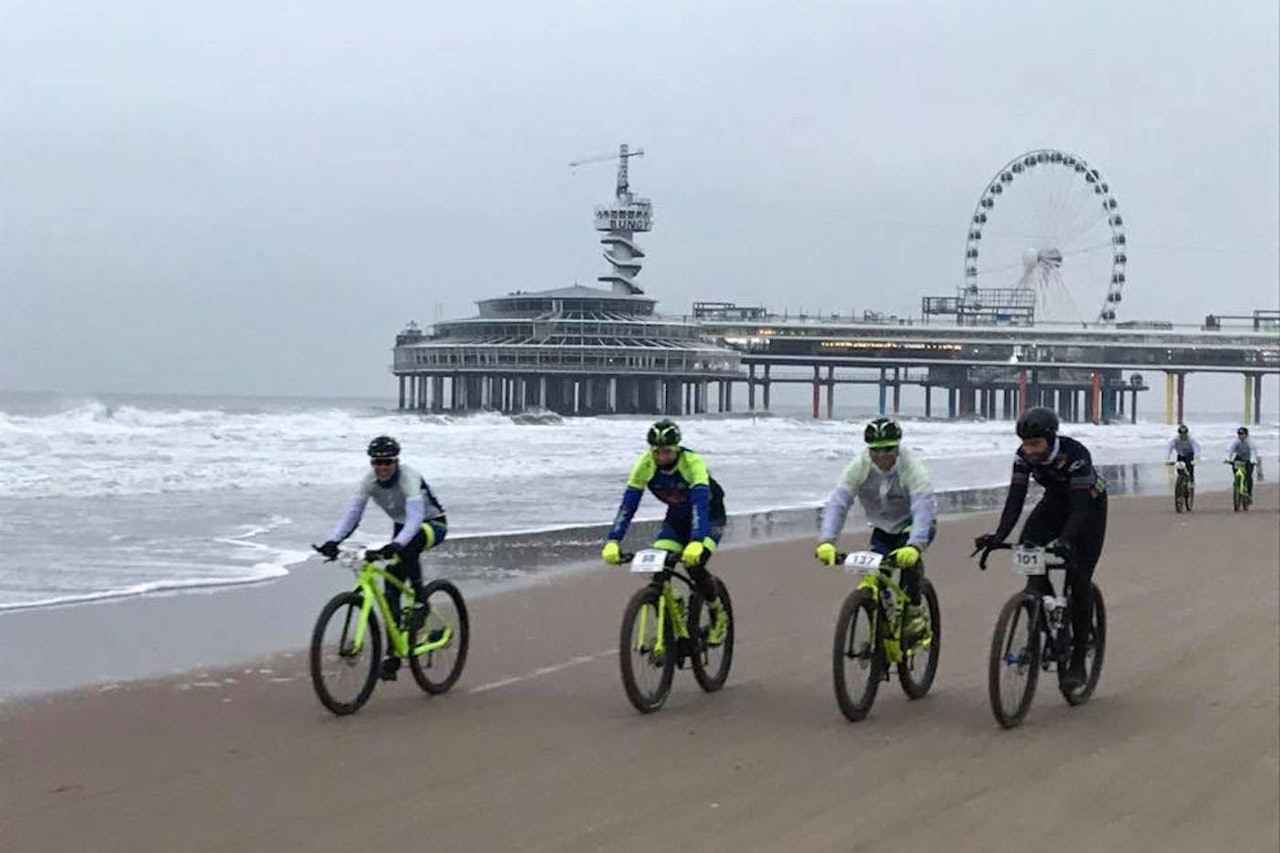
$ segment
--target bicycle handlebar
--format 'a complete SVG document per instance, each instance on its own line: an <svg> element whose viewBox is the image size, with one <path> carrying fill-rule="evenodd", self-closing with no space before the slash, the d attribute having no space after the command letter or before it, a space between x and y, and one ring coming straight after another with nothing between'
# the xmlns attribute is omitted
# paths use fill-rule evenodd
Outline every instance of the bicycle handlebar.
<svg viewBox="0 0 1280 853"><path fill-rule="evenodd" d="M981 548L977 548L970 554L971 558L981 552L982 556L979 561L980 569L985 571L988 555L995 550L1011 550L1015 547L1013 543L1004 542ZM1069 550L1061 546L1052 545L1044 547L1045 552L1064 560L1068 558ZM1065 563L1061 566L1051 566L1047 568L1065 568Z"/></svg>
<svg viewBox="0 0 1280 853"><path fill-rule="evenodd" d="M680 560L680 555L669 551L664 559L664 565L668 567L673 567ZM622 552L618 555L620 556L619 564L629 563L635 558L635 552Z"/></svg>

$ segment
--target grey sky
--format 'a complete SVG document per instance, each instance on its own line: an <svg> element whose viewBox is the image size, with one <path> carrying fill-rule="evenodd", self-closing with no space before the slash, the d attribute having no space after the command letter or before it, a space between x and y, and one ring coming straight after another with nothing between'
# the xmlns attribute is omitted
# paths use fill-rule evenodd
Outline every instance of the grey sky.
<svg viewBox="0 0 1280 853"><path fill-rule="evenodd" d="M1078 2L635 3L218 2L7 0L0 7L0 388L392 395L388 347L403 321L472 314L474 298L593 280L602 269L590 208L612 193L612 164L567 170L566 162L629 142L648 153L634 165L633 189L654 199L656 228L640 240L650 255L639 280L666 311L683 312L695 296L790 307L918 312L920 296L955 292L967 219L987 179L1007 159L1037 146L1077 151L1101 168L1122 206L1131 246L1124 317L1199 322L1207 312L1243 312L1280 303L1280 17L1275 2ZM1081 301L1100 302L1102 283Z"/></svg>

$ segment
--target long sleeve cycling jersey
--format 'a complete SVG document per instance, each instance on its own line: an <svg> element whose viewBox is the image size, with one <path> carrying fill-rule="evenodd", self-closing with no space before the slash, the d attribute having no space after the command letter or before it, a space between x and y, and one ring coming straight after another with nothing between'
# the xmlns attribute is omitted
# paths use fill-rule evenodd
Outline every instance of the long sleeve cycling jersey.
<svg viewBox="0 0 1280 853"><path fill-rule="evenodd" d="M1199 459L1201 455L1201 447L1198 441L1188 436L1177 436L1169 441L1166 455L1166 459L1187 458Z"/></svg>
<svg viewBox="0 0 1280 853"><path fill-rule="evenodd" d="M424 478L409 466L400 463L394 476L386 481L379 481L371 470L361 481L343 518L334 529L329 538L334 541L344 541L359 524L368 501L372 499L395 523L404 525L394 540L399 545L406 546L424 522L442 518L446 513Z"/></svg>
<svg viewBox="0 0 1280 853"><path fill-rule="evenodd" d="M669 469L658 468L651 452L645 452L633 466L608 539L619 542L624 538L646 488L668 506L668 516L689 521L691 541L699 541L708 536L712 524L725 520L723 489L709 474L703 458L697 453L686 448L681 448L674 466Z"/></svg>
<svg viewBox="0 0 1280 853"><path fill-rule="evenodd" d="M1065 500L1068 516L1059 538L1065 541L1073 541L1082 526L1089 518L1094 503L1106 494L1107 481L1094 469L1088 449L1081 443L1069 437L1058 436L1050 454L1044 462L1037 464L1027 460L1020 447L1015 456L1009 491L995 537L999 541L1006 539L1019 519L1025 501L1030 479L1034 478L1045 490L1044 500Z"/></svg>
<svg viewBox="0 0 1280 853"><path fill-rule="evenodd" d="M855 497L860 501L868 519L874 526L888 533L900 534L910 525L909 544L923 551L930 541L930 531L936 516L936 502L927 472L922 464L905 448L901 448L895 465L887 472L881 471L872 461L869 453L865 450L844 469L822 512L821 541L836 542Z"/></svg>
<svg viewBox="0 0 1280 853"><path fill-rule="evenodd" d="M1234 441L1231 446L1228 453L1228 461L1238 458L1255 463L1260 463L1261 458L1252 439L1247 439Z"/></svg>

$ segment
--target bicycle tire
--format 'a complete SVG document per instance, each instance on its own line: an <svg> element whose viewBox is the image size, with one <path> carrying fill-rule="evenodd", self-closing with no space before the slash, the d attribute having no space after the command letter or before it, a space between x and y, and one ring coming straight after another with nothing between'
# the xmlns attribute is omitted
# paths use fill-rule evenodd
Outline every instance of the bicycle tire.
<svg viewBox="0 0 1280 853"><path fill-rule="evenodd" d="M1242 493L1238 485L1233 487L1233 512L1240 512L1243 502Z"/></svg>
<svg viewBox="0 0 1280 853"><path fill-rule="evenodd" d="M1186 505L1186 491L1185 478L1179 476L1175 484L1174 497L1175 513L1182 513Z"/></svg>
<svg viewBox="0 0 1280 853"><path fill-rule="evenodd" d="M1099 588L1093 583L1094 609L1092 627L1094 635L1092 646L1093 650L1093 658L1089 663L1087 681L1081 689L1073 692L1065 689L1061 682L1063 671L1059 669L1059 689L1066 701L1073 706L1085 704L1091 697L1100 679L1105 655L1106 633L1106 612L1105 603Z"/></svg>
<svg viewBox="0 0 1280 853"><path fill-rule="evenodd" d="M908 652L906 657L896 665L901 687L910 700L922 699L929 691L936 675L940 655L941 633L940 609L936 593L930 581L925 577L921 583L921 596L928 610L932 635L930 645L926 647L928 659L920 673L921 677L916 679L914 663L919 659L922 649L918 647Z"/></svg>
<svg viewBox="0 0 1280 853"><path fill-rule="evenodd" d="M1021 724L1032 704L1037 684L1040 665L1040 647L1041 635L1037 602L1020 591L1010 597L1001 609L992 638L989 659L989 700L994 717L1003 728L1012 728ZM1018 666L1025 668L1025 681L1017 705L1011 710L1005 709L1001 686L1005 665L1013 663L1008 660L1012 630L1019 615L1024 618L1027 629L1026 647L1018 651Z"/></svg>
<svg viewBox="0 0 1280 853"><path fill-rule="evenodd" d="M660 709L670 694L678 651L669 618L663 619L661 624L657 626L658 601L661 596L661 589L653 586L646 586L636 591L628 602L622 619L619 644L619 656L621 677L628 700L641 713L651 713ZM642 643L639 649L633 643L638 615L647 609L646 615L661 633L664 639L665 650L659 659L651 649L644 653ZM632 658L633 652L639 653L642 659L658 671L658 683L652 691L646 692L637 681L636 665Z"/></svg>
<svg viewBox="0 0 1280 853"><path fill-rule="evenodd" d="M418 655L409 654L409 664L414 678L420 688L429 694L436 695L445 693L456 683L464 668L469 648L469 617L465 602L460 592L452 582L444 579L437 579L428 583L424 588L423 600L430 608L433 595L442 594L451 602L454 618L438 617L434 606L430 611L423 629L429 632L440 629L446 625L455 632L447 646ZM452 663L448 663L449 653L453 654Z"/></svg>
<svg viewBox="0 0 1280 853"><path fill-rule="evenodd" d="M382 632L376 615L371 611L368 618L364 639L365 648L371 652L367 670L360 688L350 701L343 701L335 696L325 676L324 640L326 628L332 618L345 608L345 624L340 645L345 644L346 631L358 622L364 601L362 593L349 591L334 596L322 609L317 619L312 635L309 655L312 684L320 703L335 715L343 716L355 713L368 701L376 685L382 650ZM339 657L348 657L339 648ZM351 666L354 671L360 665L354 662Z"/></svg>
<svg viewBox="0 0 1280 853"><path fill-rule="evenodd" d="M881 637L878 601L868 590L858 589L850 593L843 604L837 620L833 645L833 683L837 702L844 716L851 722L862 721L870 711L886 669L886 661ZM846 670L846 661L852 658L865 656L869 651L870 656L865 665L866 683L857 699L851 695ZM854 649L854 633L860 612L865 616L871 637L869 649Z"/></svg>
<svg viewBox="0 0 1280 853"><path fill-rule="evenodd" d="M1193 508L1194 498L1194 488L1192 483L1188 480L1184 495L1184 507L1186 512L1191 512Z"/></svg>
<svg viewBox="0 0 1280 853"><path fill-rule="evenodd" d="M694 677L701 689L708 693L720 690L725 684L732 664L735 629L732 604L727 588L719 578L715 578L717 595L728 613L728 626L724 641L715 647L708 646L706 639L710 626L710 621L704 626L702 622L704 614L709 621L711 615L701 595L696 590L691 597L688 629L695 642L694 652L690 659ZM719 664L709 668L709 658L716 652L720 653Z"/></svg>

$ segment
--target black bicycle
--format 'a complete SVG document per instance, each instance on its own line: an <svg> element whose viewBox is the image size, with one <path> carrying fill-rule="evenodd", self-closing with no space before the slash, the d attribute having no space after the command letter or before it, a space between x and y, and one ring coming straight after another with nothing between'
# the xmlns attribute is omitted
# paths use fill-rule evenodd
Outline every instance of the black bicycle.
<svg viewBox="0 0 1280 853"><path fill-rule="evenodd" d="M1047 572L1067 569L1065 560L1050 564L1046 556L1064 557L1065 550L1057 547L1015 546L1005 543L981 550L980 568L985 569L988 555L992 550L1013 549L1012 569L1015 574L1025 577L1043 577L1048 594L1037 595L1024 589L1011 596L1000 611L991 643L989 661L989 697L993 714L1002 727L1011 728L1021 724L1033 701L1040 671L1056 669L1062 696L1072 706L1084 704L1093 694L1102 672L1106 638L1106 610L1101 590L1093 583L1094 608L1085 661L1086 680L1074 689L1066 683L1066 671L1072 649L1071 600L1069 587L1064 597L1055 594Z"/></svg>
<svg viewBox="0 0 1280 853"><path fill-rule="evenodd" d="M1192 510L1194 501L1194 483L1191 476L1190 462L1180 459L1175 463L1171 462L1167 464L1176 466L1176 477L1174 490L1175 513L1189 512Z"/></svg>

